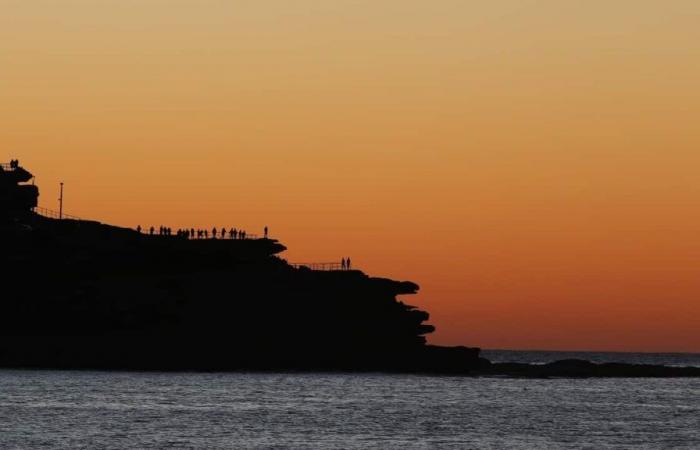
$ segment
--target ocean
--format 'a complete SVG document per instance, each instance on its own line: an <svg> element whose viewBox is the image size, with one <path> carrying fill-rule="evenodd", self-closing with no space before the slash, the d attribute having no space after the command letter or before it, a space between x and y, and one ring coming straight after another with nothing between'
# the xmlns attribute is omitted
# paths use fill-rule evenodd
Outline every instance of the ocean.
<svg viewBox="0 0 700 450"><path fill-rule="evenodd" d="M597 363L604 363L613 362L635 364L646 364L682 367L700 367L700 353L634 353L612 352L586 352L564 351L543 351L533 350L529 351L517 350L484 350L481 355L493 362L513 362L535 364L543 364L565 359L582 359Z"/></svg>
<svg viewBox="0 0 700 450"><path fill-rule="evenodd" d="M474 449L700 449L700 379L555 379L547 380L370 374L319 373L309 374L271 373L147 373L125 372L0 370L0 449L135 449L160 448L207 449L340 449L354 448L407 449L437 448ZM531 355L486 352L489 357L540 363L549 361L543 352L518 352ZM662 362L700 360L697 355L669 356ZM637 361L645 356L617 354L616 361ZM584 354L585 359L609 358L604 354Z"/></svg>

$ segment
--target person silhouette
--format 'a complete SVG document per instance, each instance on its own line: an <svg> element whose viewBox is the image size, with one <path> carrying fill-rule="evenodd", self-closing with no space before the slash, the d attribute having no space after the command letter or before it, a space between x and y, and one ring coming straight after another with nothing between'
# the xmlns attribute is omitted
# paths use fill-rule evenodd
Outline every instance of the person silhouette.
<svg viewBox="0 0 700 450"><path fill-rule="evenodd" d="M136 229L137 231L137 233L141 234L142 230L141 226L139 224Z"/></svg>
<svg viewBox="0 0 700 450"><path fill-rule="evenodd" d="M222 228L221 231L221 235L222 239L225 239L227 233L225 228Z"/></svg>
<svg viewBox="0 0 700 450"><path fill-rule="evenodd" d="M346 260L346 268L347 270L351 270L351 259L348 257Z"/></svg>
<svg viewBox="0 0 700 450"><path fill-rule="evenodd" d="M342 258L341 261L341 269L344 270L345 270L346 266L346 262L345 258Z"/></svg>
<svg viewBox="0 0 700 450"><path fill-rule="evenodd" d="M155 228L152 226L151 225L149 232L150 230L150 235L154 235L155 231Z"/></svg>
<svg viewBox="0 0 700 450"><path fill-rule="evenodd" d="M264 238L267 239L268 237L268 228L266 225L264 228Z"/></svg>

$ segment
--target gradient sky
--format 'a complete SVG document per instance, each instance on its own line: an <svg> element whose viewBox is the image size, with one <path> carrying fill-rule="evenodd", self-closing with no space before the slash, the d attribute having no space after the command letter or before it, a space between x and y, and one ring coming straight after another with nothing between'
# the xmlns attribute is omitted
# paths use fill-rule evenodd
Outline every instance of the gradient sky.
<svg viewBox="0 0 700 450"><path fill-rule="evenodd" d="M291 249L284 255L291 261L333 261L347 255L368 274L414 280L422 286L420 295L406 300L430 311L438 331L431 338L432 343L514 348L700 352L700 3L696 0L508 0L480 2L461 0L0 0L0 159L17 158L37 175L43 206L57 209L58 181L66 181L66 212L125 226L238 226L258 233L264 225Z"/></svg>

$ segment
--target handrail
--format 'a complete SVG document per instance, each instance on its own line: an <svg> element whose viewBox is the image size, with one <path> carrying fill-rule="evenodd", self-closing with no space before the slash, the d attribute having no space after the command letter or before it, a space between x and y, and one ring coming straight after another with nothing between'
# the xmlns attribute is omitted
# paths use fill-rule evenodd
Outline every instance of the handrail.
<svg viewBox="0 0 700 450"><path fill-rule="evenodd" d="M341 262L318 262L314 263L290 263L291 266L298 269L302 268L306 268L315 271L337 271L350 270Z"/></svg>
<svg viewBox="0 0 700 450"><path fill-rule="evenodd" d="M227 233L223 238L221 235L217 235L217 237L214 237L210 234L205 238L192 237L191 235L189 238L191 240L256 240L260 239L258 235L254 234L246 233L244 238L238 235L234 238ZM158 236L158 233L153 234Z"/></svg>
<svg viewBox="0 0 700 450"><path fill-rule="evenodd" d="M32 209L36 213L44 217L54 219L65 219L70 220L81 221L84 219L64 213L62 214L54 210L51 210L47 208L40 207L36 207Z"/></svg>
<svg viewBox="0 0 700 450"><path fill-rule="evenodd" d="M47 218L56 219L64 219L78 221L84 221L81 218L64 213L62 214L57 211L42 207L36 207L32 210L37 214ZM244 238L239 235L232 239L228 233L221 237L214 237L210 235L206 238L199 238L191 236L188 238L191 240L257 240L261 239L258 234L246 233ZM180 237L175 234L167 235L163 235L156 232L151 235L147 230L142 230L142 234L155 237ZM336 264L340 267L340 263L327 263L330 264Z"/></svg>
<svg viewBox="0 0 700 450"><path fill-rule="evenodd" d="M154 228L153 233L151 233L150 229L141 229L140 233L149 237L184 238L190 240L205 240L216 241L223 240L227 241L236 240L258 240L262 239L256 234L246 233L244 238L239 233L233 238L228 232L224 235L218 234L215 237L210 231L212 230L205 230L208 232L206 237L198 236L196 232L193 236L191 233L184 235L177 232L177 230L168 234L162 234L159 230ZM180 230L184 232L189 230Z"/></svg>

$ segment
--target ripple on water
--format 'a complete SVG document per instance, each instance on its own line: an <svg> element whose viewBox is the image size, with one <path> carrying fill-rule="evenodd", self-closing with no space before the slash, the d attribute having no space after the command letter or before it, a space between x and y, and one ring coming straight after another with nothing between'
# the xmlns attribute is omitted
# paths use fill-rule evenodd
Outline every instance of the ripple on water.
<svg viewBox="0 0 700 450"><path fill-rule="evenodd" d="M182 374L30 371L0 371L0 448L145 448L152 447L217 448L483 448L508 449L555 448L649 448L700 448L700 380L684 379L521 380L513 379L341 374Z"/></svg>

